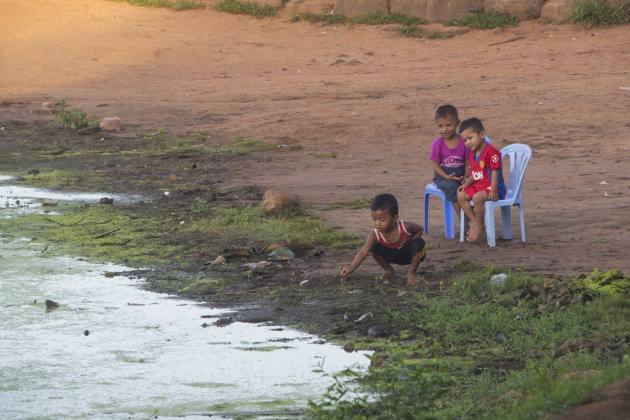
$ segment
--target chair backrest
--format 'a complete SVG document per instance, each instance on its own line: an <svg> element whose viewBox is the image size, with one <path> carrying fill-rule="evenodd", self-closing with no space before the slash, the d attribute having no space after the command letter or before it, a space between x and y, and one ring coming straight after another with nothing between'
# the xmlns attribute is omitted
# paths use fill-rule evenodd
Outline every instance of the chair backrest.
<svg viewBox="0 0 630 420"><path fill-rule="evenodd" d="M501 157L509 156L510 164L510 171L508 189L505 199L511 200L519 197L521 193L522 183L525 171L532 154L531 148L524 144L515 143L507 146L501 149Z"/></svg>

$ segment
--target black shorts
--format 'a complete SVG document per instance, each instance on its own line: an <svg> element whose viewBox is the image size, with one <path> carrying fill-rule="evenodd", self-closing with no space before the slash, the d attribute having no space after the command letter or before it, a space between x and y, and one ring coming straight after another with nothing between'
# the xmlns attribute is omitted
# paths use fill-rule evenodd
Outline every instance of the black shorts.
<svg viewBox="0 0 630 420"><path fill-rule="evenodd" d="M413 256L420 253L420 261L424 261L427 249L425 241L420 237L411 241L402 248L398 249L389 248L377 242L372 246L371 251L374 254L382 256L388 263L392 263L400 265L409 265Z"/></svg>

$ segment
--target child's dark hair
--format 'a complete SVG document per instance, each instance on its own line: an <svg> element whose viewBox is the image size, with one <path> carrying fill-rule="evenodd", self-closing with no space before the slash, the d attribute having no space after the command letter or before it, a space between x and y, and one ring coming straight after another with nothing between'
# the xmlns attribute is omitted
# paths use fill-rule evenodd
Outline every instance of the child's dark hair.
<svg viewBox="0 0 630 420"><path fill-rule="evenodd" d="M444 119L448 117L449 116L453 117L456 122L459 118L458 117L458 112L456 108L454 106L450 105L443 105L439 107L438 107L436 111L435 118L436 120L440 119Z"/></svg>
<svg viewBox="0 0 630 420"><path fill-rule="evenodd" d="M386 193L384 194L380 194L374 197L371 203L371 211L383 210L387 210L392 216L398 215L398 204L396 198L391 194Z"/></svg>
<svg viewBox="0 0 630 420"><path fill-rule="evenodd" d="M477 118L473 117L465 120L461 123L459 129L459 133L461 133L467 129L471 129L474 132L478 134L483 131L485 131L484 127L481 121Z"/></svg>

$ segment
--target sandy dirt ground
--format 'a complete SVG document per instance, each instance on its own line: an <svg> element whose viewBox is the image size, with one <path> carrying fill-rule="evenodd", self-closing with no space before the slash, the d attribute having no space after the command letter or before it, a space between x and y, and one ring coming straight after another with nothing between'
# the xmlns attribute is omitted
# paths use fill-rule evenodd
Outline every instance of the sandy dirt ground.
<svg viewBox="0 0 630 420"><path fill-rule="evenodd" d="M432 178L429 147L436 136L434 108L448 102L458 107L461 117L481 117L495 146L526 142L533 150L523 189L527 243L520 242L518 222L513 213L513 241L499 241L496 248L487 248L483 238L476 245L445 239L439 198L430 200L428 267L437 270L462 257L509 266L521 265L544 273L567 273L616 268L630 273L630 193L630 140L630 89L630 66L630 27L586 30L573 26L558 26L527 22L502 30L470 31L449 39L430 40L400 37L391 26L330 26L289 22L289 16L262 19L224 14L211 9L182 12L136 7L121 3L93 0L6 0L0 13L0 99L15 105L0 108L2 119L30 120L52 118L41 111L41 102L67 102L99 117L116 116L137 129L163 129L174 133L211 132L211 141L226 143L238 136L303 146L300 151L257 160L230 169L231 185L252 184L296 194L306 203L318 207L389 191L399 197L401 218L423 223L423 188ZM341 209L322 213L327 222L364 236L372 226L368 211ZM320 158L333 153L337 158Z"/></svg>

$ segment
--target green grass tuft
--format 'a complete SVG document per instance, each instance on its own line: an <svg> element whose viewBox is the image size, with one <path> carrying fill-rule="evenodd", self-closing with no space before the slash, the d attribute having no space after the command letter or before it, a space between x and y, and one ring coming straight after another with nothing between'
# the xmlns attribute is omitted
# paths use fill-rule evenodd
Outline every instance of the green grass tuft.
<svg viewBox="0 0 630 420"><path fill-rule="evenodd" d="M55 112L55 121L65 128L73 130L77 130L94 127L98 125L98 121L94 117L90 117L80 108L69 109L64 98L60 104L59 108Z"/></svg>
<svg viewBox="0 0 630 420"><path fill-rule="evenodd" d="M444 22L444 25L449 26L466 26L475 29L490 29L499 27L514 26L518 25L518 19L515 17L507 15L502 15L496 12L475 11L473 15L464 18L451 20Z"/></svg>
<svg viewBox="0 0 630 420"><path fill-rule="evenodd" d="M124 2L128 3L132 5L148 7L158 7L167 8L172 10L179 11L197 9L205 9L206 5L202 2L194 0L179 0L175 1L171 0L114 0L112 1Z"/></svg>
<svg viewBox="0 0 630 420"><path fill-rule="evenodd" d="M324 210L330 210L342 208L346 208L354 210L369 209L371 203L371 199L362 197L363 198L358 198L354 200L350 201L335 202L322 209Z"/></svg>
<svg viewBox="0 0 630 420"><path fill-rule="evenodd" d="M243 14L250 15L258 19L261 19L267 17L273 17L277 15L277 10L269 5L265 5L261 6L254 2L241 2L234 0L222 0L214 6L214 9L218 11L235 14Z"/></svg>
<svg viewBox="0 0 630 420"><path fill-rule="evenodd" d="M276 148L276 146L257 140L242 137L238 137L231 145L218 147L219 148L209 148L209 151L214 153L217 152L231 152L235 156L239 156L247 154L256 151L267 151L272 150Z"/></svg>
<svg viewBox="0 0 630 420"><path fill-rule="evenodd" d="M428 21L419 18L419 17L397 13L384 14L381 12L375 12L352 18L349 18L343 15L333 14L326 14L304 13L294 16L291 20L292 22L305 21L313 23L338 24L357 24L374 25L397 24L401 24L405 26L415 26L428 23Z"/></svg>
<svg viewBox="0 0 630 420"><path fill-rule="evenodd" d="M306 21L312 23L323 23L332 25L335 24L346 24L350 23L350 19L343 15L333 14L327 15L329 14L303 13L295 16L290 19L291 22L295 22Z"/></svg>
<svg viewBox="0 0 630 420"><path fill-rule="evenodd" d="M206 203L198 202L192 209L193 219L185 230L203 232L209 235L232 235L240 240L264 243L275 242L300 238L309 240L315 244L324 245L332 249L351 248L361 245L361 240L354 235L345 234L323 224L313 216L305 215L306 211L302 208L290 215L272 216L264 216L261 206L236 207L220 209L212 209Z"/></svg>
<svg viewBox="0 0 630 420"><path fill-rule="evenodd" d="M428 21L419 18L415 16L406 15L399 13L391 13L386 15L381 12L375 12L377 13L366 14L353 19L351 22L369 25L398 24L405 26L415 26L428 23Z"/></svg>
<svg viewBox="0 0 630 420"><path fill-rule="evenodd" d="M613 5L604 4L596 0L578 0L572 7L569 19L570 23L578 24L585 28L591 28L597 26L609 26L625 24L630 22L630 3L621 3Z"/></svg>

